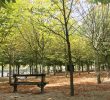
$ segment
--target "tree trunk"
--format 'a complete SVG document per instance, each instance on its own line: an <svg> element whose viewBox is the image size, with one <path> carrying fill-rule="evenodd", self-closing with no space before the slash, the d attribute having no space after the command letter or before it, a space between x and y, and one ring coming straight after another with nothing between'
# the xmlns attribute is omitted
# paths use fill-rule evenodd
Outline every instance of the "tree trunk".
<svg viewBox="0 0 110 100"><path fill-rule="evenodd" d="M34 69L35 74L38 74L38 67L36 63L35 67L35 71Z"/></svg>
<svg viewBox="0 0 110 100"><path fill-rule="evenodd" d="M60 64L59 69L60 67L59 72L63 73L62 72L62 66Z"/></svg>
<svg viewBox="0 0 110 100"><path fill-rule="evenodd" d="M93 70L92 64L91 63L91 67L90 65L91 69L92 72Z"/></svg>
<svg viewBox="0 0 110 100"><path fill-rule="evenodd" d="M16 63L16 73L18 73L18 65Z"/></svg>
<svg viewBox="0 0 110 100"><path fill-rule="evenodd" d="M89 75L90 73L90 68L88 60L86 64L87 66L87 71Z"/></svg>
<svg viewBox="0 0 110 100"><path fill-rule="evenodd" d="M35 72L36 74L39 73L38 68L38 52L36 48L35 55Z"/></svg>
<svg viewBox="0 0 110 100"><path fill-rule="evenodd" d="M97 84L100 84L101 83L100 70L99 60L99 56L97 52L96 57L95 64L97 77Z"/></svg>
<svg viewBox="0 0 110 100"><path fill-rule="evenodd" d="M80 70L80 65L78 63L78 74L81 75Z"/></svg>
<svg viewBox="0 0 110 100"><path fill-rule="evenodd" d="M101 82L100 72L97 72L97 83L100 84Z"/></svg>
<svg viewBox="0 0 110 100"><path fill-rule="evenodd" d="M11 64L9 64L9 84L11 84Z"/></svg>
<svg viewBox="0 0 110 100"><path fill-rule="evenodd" d="M4 77L4 66L2 62L2 68L1 77Z"/></svg>
<svg viewBox="0 0 110 100"><path fill-rule="evenodd" d="M53 73L55 77L56 74L56 66L53 66Z"/></svg>
<svg viewBox="0 0 110 100"><path fill-rule="evenodd" d="M80 67L81 63L79 58L78 61L78 73L80 76L81 72L80 74L81 65Z"/></svg>
<svg viewBox="0 0 110 100"><path fill-rule="evenodd" d="M70 67L70 95L73 96L74 96L74 90L73 77L73 69L72 62L71 49L69 37L68 24L68 20L66 16L68 16L66 14L65 1L66 0L62 0L63 12L64 24L65 30L64 30L66 38L67 46L68 54L67 52L68 56L68 63ZM71 7L71 9L72 9L72 8Z"/></svg>
<svg viewBox="0 0 110 100"><path fill-rule="evenodd" d="M47 73L49 76L50 72L50 66L47 66Z"/></svg>
<svg viewBox="0 0 110 100"><path fill-rule="evenodd" d="M30 74L32 74L32 65L28 66L30 67Z"/></svg>
<svg viewBox="0 0 110 100"><path fill-rule="evenodd" d="M83 61L81 61L82 73L84 70Z"/></svg>
<svg viewBox="0 0 110 100"><path fill-rule="evenodd" d="M13 66L13 74L15 74L15 66Z"/></svg>
<svg viewBox="0 0 110 100"><path fill-rule="evenodd" d="M17 72L18 71L17 73L19 76L20 72L20 65L19 63L17 67L18 68Z"/></svg>
<svg viewBox="0 0 110 100"><path fill-rule="evenodd" d="M70 72L70 93L72 97L74 94L74 90L73 77L73 70L71 57L71 48L70 47L69 36L67 41L68 49L68 54L69 60Z"/></svg>
<svg viewBox="0 0 110 100"><path fill-rule="evenodd" d="M108 56L107 54L105 57L106 66L107 72L107 76L109 79L110 75L110 68L109 64L110 66Z"/></svg>
<svg viewBox="0 0 110 100"><path fill-rule="evenodd" d="M110 75L110 69L108 65L107 70L107 76L109 79Z"/></svg>
<svg viewBox="0 0 110 100"><path fill-rule="evenodd" d="M40 66L39 71L41 74L42 72L42 66L40 64L39 68Z"/></svg>
<svg viewBox="0 0 110 100"><path fill-rule="evenodd" d="M45 66L42 66L42 73L45 73Z"/></svg>
<svg viewBox="0 0 110 100"><path fill-rule="evenodd" d="M67 64L65 64L65 76L68 77L68 75Z"/></svg>
<svg viewBox="0 0 110 100"><path fill-rule="evenodd" d="M34 72L34 67L33 69L34 66L32 64L32 75Z"/></svg>
<svg viewBox="0 0 110 100"><path fill-rule="evenodd" d="M105 71L105 65L103 65L102 68L103 71Z"/></svg>

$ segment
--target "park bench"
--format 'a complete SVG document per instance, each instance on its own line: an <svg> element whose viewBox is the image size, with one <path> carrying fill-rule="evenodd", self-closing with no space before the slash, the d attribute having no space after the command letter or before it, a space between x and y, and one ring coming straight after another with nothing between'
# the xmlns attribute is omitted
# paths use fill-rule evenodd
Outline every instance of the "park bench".
<svg viewBox="0 0 110 100"><path fill-rule="evenodd" d="M47 83L48 85L48 82L45 82L45 76L47 75L43 74L21 74L23 75L19 74L14 74L13 76L14 82L9 85L13 86L14 89L13 92L17 92L17 86L20 85L37 85L40 89L41 87L41 93L45 92L44 91L44 88ZM21 78L18 77L33 77L31 76L37 77L35 78L40 77L41 80L36 82L23 81L19 80L21 81L17 81Z"/></svg>

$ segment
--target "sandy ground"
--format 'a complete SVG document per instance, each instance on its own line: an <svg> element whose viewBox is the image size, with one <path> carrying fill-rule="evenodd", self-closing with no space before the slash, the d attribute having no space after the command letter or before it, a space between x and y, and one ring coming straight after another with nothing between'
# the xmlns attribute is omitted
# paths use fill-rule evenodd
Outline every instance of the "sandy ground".
<svg viewBox="0 0 110 100"><path fill-rule="evenodd" d="M102 80L102 84L98 85L97 86L96 81L95 74L93 73L88 75L87 73L84 73L80 75L80 76L76 74L74 76L75 92L75 96L73 97L71 97L69 91L70 91L69 86L69 77L66 78L64 75L51 76L47 76L46 81L50 82L49 83L45 88L45 92L44 94L40 94L40 89L38 87L34 86L18 86L18 91L17 93L13 93L13 87L8 84L8 78L0 78L0 100L110 100L110 79L106 78L103 74ZM33 77L32 79L28 79L34 81Z"/></svg>

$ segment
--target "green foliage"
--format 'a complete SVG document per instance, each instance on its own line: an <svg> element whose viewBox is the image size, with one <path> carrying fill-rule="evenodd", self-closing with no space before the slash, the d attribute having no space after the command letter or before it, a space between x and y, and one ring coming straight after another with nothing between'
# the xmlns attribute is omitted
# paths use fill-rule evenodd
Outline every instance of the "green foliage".
<svg viewBox="0 0 110 100"><path fill-rule="evenodd" d="M93 61L95 54L94 55L94 50L91 45L89 39L88 39L85 37L79 34L76 34L72 37L71 38L72 52L73 57L77 60L75 61L79 60L86 61Z"/></svg>
<svg viewBox="0 0 110 100"><path fill-rule="evenodd" d="M36 0L33 2L31 2L27 0L17 0L15 4L9 3L8 5L8 9L2 8L0 10L0 40L1 44L0 51L0 60L5 62L9 62L10 56L14 59L14 62L18 62L20 59L25 64L29 64L32 62L35 64L40 64L43 66L60 65L64 65L68 63L66 38L65 37L65 29L62 6L62 2L56 2L59 0L52 0L54 1L46 0ZM74 27L78 26L77 25L77 20L73 18L72 14L74 14L74 10L70 16L70 17L66 16L68 24L69 35L71 46L72 60L76 61L80 59L82 61L88 61L88 60L92 61L96 58L95 57L94 47L92 43L96 44L98 39L100 40L98 46L97 44L96 48L100 49L101 56L102 58L106 47L107 48L108 52L110 48L108 44L104 47L102 42L103 38L105 42L110 43L107 41L107 37L109 37L109 32L110 27L109 22L110 20L108 15L106 15L107 13L106 8L107 6L102 7L102 6L97 5L94 11L94 13L91 9L88 13L87 19L83 21L83 30L79 29L81 30L81 34L79 34L78 30L77 33ZM67 1L65 1L66 12L68 16L70 9L70 3ZM94 35L92 38L92 32L94 28ZM94 1L103 3L106 1L101 1ZM74 31L76 34L73 35ZM88 36L90 37L88 39L87 36ZM86 38L84 35L86 34ZM93 39L92 41L90 40ZM13 55L14 52L14 57Z"/></svg>
<svg viewBox="0 0 110 100"><path fill-rule="evenodd" d="M7 4L11 3L15 3L17 1L15 0L0 0L0 9L2 7L7 8Z"/></svg>
<svg viewBox="0 0 110 100"><path fill-rule="evenodd" d="M91 0L92 2L97 3L106 4L110 3L110 0Z"/></svg>

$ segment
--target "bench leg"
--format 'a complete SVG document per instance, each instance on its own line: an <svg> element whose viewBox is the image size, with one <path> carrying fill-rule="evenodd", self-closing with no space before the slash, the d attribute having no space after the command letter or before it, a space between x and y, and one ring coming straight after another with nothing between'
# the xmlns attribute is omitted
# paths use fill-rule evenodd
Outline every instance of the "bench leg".
<svg viewBox="0 0 110 100"><path fill-rule="evenodd" d="M14 85L14 89L13 92L17 92L17 85Z"/></svg>
<svg viewBox="0 0 110 100"><path fill-rule="evenodd" d="M44 93L44 86L41 86L41 93Z"/></svg>

